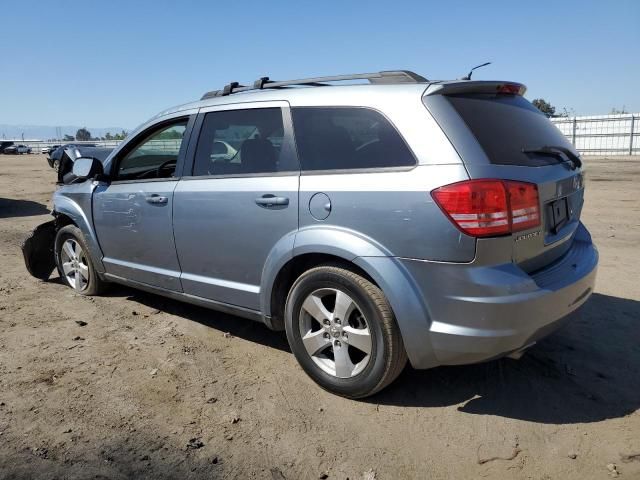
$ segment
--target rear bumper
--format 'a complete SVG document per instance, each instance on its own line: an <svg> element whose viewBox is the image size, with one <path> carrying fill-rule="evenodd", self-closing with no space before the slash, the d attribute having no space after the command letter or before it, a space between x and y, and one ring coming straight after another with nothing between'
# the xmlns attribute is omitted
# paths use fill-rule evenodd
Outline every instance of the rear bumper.
<svg viewBox="0 0 640 480"><path fill-rule="evenodd" d="M572 246L563 257L540 271L529 275L513 263L478 267L473 264L441 264L411 260L403 260L404 265L418 285L423 295L429 321L428 344L437 365L451 365L481 362L509 354L546 336L571 319L574 313L590 296L594 289L598 259L598 253L586 228L581 224L577 229ZM432 362L412 365L416 368L429 368L435 366Z"/></svg>

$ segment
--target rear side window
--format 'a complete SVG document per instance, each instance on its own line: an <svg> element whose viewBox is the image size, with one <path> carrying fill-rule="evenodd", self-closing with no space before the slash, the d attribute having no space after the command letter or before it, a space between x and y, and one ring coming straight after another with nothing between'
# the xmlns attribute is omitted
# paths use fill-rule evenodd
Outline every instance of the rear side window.
<svg viewBox="0 0 640 480"><path fill-rule="evenodd" d="M317 170L362 169L415 166L416 162L413 155L400 135L387 119L377 111L365 108L335 107L298 107L292 109L297 148L302 170L313 171Z"/></svg>
<svg viewBox="0 0 640 480"><path fill-rule="evenodd" d="M297 163L287 148L283 148L285 138L282 113L281 108L258 108L251 109L210 112L205 115L197 146L193 176L220 175L236 175L266 173L297 170Z"/></svg>
<svg viewBox="0 0 640 480"><path fill-rule="evenodd" d="M528 166L540 166L558 163L557 158L531 153L523 153L523 150L539 149L544 146L559 146L574 149L562 133L535 107L523 97L515 95L467 94L463 95L447 95L446 98L465 122L493 164Z"/></svg>

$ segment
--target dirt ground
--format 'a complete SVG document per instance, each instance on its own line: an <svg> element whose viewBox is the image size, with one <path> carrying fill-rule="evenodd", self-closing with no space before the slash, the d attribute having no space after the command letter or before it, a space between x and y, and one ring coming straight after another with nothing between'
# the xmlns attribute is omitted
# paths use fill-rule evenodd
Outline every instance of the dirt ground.
<svg viewBox="0 0 640 480"><path fill-rule="evenodd" d="M365 401L349 401L321 390L299 369L283 334L272 332L260 324L116 286L104 297L86 298L61 285L57 278L44 284L27 275L18 246L29 230L47 219L55 178L43 155L0 156L0 478L141 478L392 479L415 478L506 478L527 479L640 478L640 188L640 158L587 158L587 194L583 220L594 236L601 256L597 290L576 321L534 347L519 361L505 359L484 364L419 371L408 368L390 388Z"/></svg>

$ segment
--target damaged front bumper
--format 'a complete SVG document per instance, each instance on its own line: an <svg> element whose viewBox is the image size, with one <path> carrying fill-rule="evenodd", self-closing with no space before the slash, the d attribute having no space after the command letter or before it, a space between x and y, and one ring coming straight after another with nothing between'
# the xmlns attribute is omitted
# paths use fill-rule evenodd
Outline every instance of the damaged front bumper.
<svg viewBox="0 0 640 480"><path fill-rule="evenodd" d="M44 281L48 280L52 273L55 267L54 247L56 232L56 220L51 220L40 225L35 228L24 241L21 246L26 268L32 276Z"/></svg>

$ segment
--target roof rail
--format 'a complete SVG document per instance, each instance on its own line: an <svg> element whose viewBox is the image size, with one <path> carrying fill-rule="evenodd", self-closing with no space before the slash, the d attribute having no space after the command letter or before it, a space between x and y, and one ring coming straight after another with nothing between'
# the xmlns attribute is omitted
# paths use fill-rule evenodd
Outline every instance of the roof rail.
<svg viewBox="0 0 640 480"><path fill-rule="evenodd" d="M428 81L426 78L413 72L405 70L399 70L397 71L384 71L372 73L368 73L345 75L307 78L292 80L278 81L270 80L269 77L262 77L255 81L252 86L247 86L241 85L237 82L232 82L227 85L221 90L216 90L205 93L201 98L201 100L253 90L260 90L268 88L277 88L293 86L325 86L329 83L333 82L357 80L367 80L372 84L424 83Z"/></svg>

